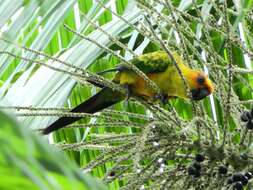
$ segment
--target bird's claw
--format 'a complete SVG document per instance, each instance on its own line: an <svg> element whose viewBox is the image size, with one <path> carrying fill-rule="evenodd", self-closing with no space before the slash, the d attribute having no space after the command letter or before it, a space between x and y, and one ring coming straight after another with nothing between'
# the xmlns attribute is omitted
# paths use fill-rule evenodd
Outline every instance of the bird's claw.
<svg viewBox="0 0 253 190"><path fill-rule="evenodd" d="M167 94L161 93L159 93L155 95L154 98L155 100L159 100L164 106L168 101L168 97Z"/></svg>
<svg viewBox="0 0 253 190"><path fill-rule="evenodd" d="M132 94L131 89L129 84L125 84L124 87L127 91L126 98L127 102L129 100Z"/></svg>

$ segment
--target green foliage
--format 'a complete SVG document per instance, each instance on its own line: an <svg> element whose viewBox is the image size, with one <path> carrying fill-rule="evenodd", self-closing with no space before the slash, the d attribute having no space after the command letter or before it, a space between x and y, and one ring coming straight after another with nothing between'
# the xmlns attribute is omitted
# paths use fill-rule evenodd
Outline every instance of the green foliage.
<svg viewBox="0 0 253 190"><path fill-rule="evenodd" d="M74 188L82 190L102 190L107 188L87 174L82 174L76 166L60 152L54 148L49 146L46 141L39 136L34 134L32 131L25 129L25 127L18 125L15 120L5 113L0 111L1 130L0 137L1 146L0 155L0 170L1 176L0 189L10 190L21 189L64 189L68 190Z"/></svg>

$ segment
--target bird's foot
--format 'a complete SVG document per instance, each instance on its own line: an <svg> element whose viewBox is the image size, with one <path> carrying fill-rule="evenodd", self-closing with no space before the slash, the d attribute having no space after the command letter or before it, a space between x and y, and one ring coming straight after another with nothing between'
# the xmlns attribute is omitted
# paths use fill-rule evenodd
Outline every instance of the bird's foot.
<svg viewBox="0 0 253 190"><path fill-rule="evenodd" d="M127 90L126 99L128 101L132 95L132 92L129 84L124 84L123 87Z"/></svg>
<svg viewBox="0 0 253 190"><path fill-rule="evenodd" d="M159 94L155 94L154 99L155 100L159 100L162 105L165 105L168 101L168 95L163 93L157 93Z"/></svg>

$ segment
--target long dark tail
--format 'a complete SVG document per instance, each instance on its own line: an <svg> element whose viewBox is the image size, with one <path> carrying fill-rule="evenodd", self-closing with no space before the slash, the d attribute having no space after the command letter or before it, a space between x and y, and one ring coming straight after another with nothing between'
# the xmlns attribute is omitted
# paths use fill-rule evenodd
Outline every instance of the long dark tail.
<svg viewBox="0 0 253 190"><path fill-rule="evenodd" d="M99 92L73 109L72 108L71 112L84 113L94 113L106 108L124 99L124 95L119 92L115 91L112 91L112 89L105 87L107 88L104 88ZM50 133L56 130L63 128L63 127L81 119L81 117L61 117L53 123L44 129L43 129L42 133L45 135Z"/></svg>

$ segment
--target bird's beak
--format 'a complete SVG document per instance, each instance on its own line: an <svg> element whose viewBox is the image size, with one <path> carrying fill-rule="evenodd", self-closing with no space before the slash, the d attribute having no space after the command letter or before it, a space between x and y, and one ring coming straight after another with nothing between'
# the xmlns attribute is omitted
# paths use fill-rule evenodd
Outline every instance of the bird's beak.
<svg viewBox="0 0 253 190"><path fill-rule="evenodd" d="M193 100L200 100L211 94L211 92L206 88L200 88L196 89L192 89L191 91Z"/></svg>

